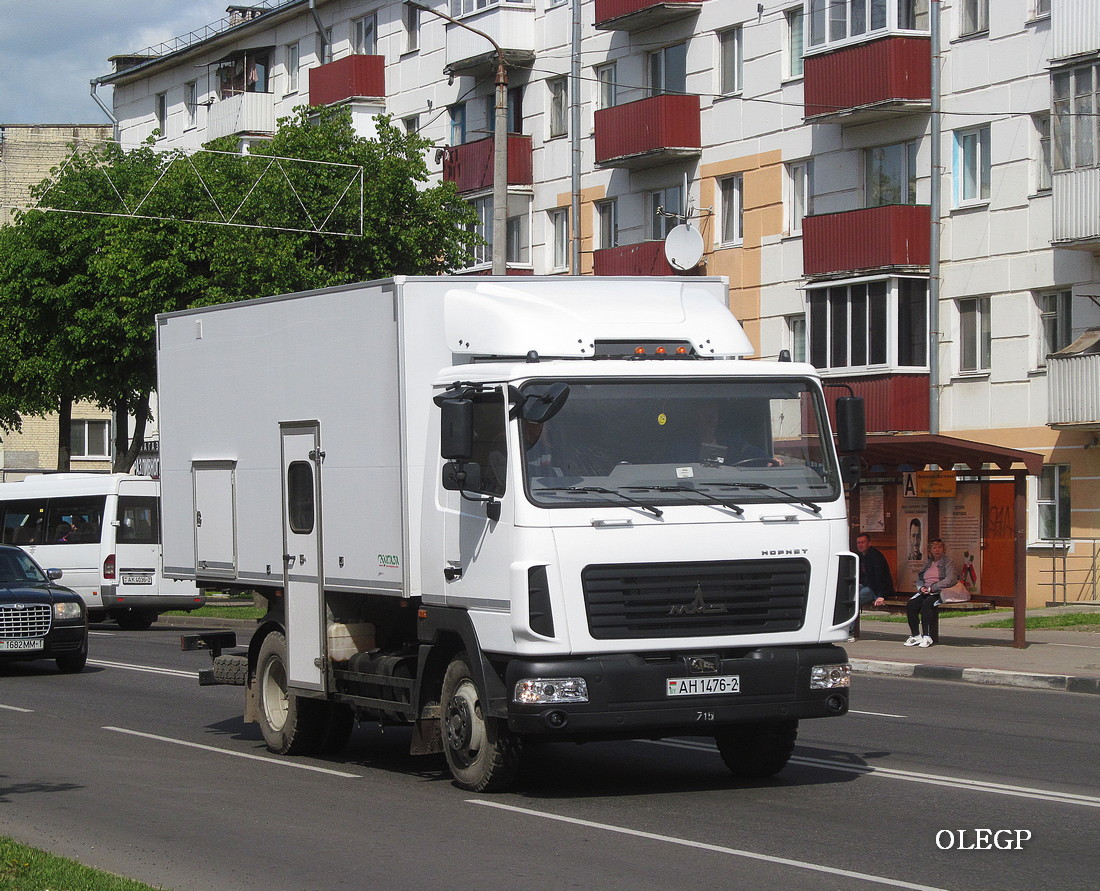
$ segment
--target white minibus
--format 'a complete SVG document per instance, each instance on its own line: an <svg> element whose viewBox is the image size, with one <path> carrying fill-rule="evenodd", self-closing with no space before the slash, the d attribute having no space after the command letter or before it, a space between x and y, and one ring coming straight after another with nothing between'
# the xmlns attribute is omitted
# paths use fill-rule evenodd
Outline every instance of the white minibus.
<svg viewBox="0 0 1100 891"><path fill-rule="evenodd" d="M0 483L0 528L3 542L20 546L44 567L62 570L62 583L84 597L92 622L113 617L124 630L148 629L158 615L168 610L192 610L205 604L205 598L193 582L164 579L162 569L159 479L123 474L59 473L34 475L18 482Z"/></svg>

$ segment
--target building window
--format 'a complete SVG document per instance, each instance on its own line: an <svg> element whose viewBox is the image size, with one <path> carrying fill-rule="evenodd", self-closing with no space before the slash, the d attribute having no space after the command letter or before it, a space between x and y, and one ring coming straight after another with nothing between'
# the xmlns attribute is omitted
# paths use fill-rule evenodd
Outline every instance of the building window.
<svg viewBox="0 0 1100 891"><path fill-rule="evenodd" d="M913 141L868 149L864 152L865 166L865 207L906 204L911 205L916 203L917 157L917 141Z"/></svg>
<svg viewBox="0 0 1100 891"><path fill-rule="evenodd" d="M448 144L452 146L460 145L465 143L467 138L466 121L466 108L465 103L459 103L448 107L449 131Z"/></svg>
<svg viewBox="0 0 1100 891"><path fill-rule="evenodd" d="M813 213L813 160L792 163L787 165L787 216L788 214L787 227L789 234L797 234L802 231L803 219Z"/></svg>
<svg viewBox="0 0 1100 891"><path fill-rule="evenodd" d="M603 249L617 247L619 243L618 237L617 204L617 199L610 199L596 203L598 248Z"/></svg>
<svg viewBox="0 0 1100 891"><path fill-rule="evenodd" d="M224 59L217 71L217 78L219 86L219 97L223 100L246 92L269 93L269 78L271 67L271 50L267 49L252 49L236 51Z"/></svg>
<svg viewBox="0 0 1100 891"><path fill-rule="evenodd" d="M683 187L679 185L649 192L648 198L650 223L649 230L649 238L656 240L661 240L667 237L668 233L679 223L683 214L684 192Z"/></svg>
<svg viewBox="0 0 1100 891"><path fill-rule="evenodd" d="M990 314L990 297L979 297L963 298L958 301L959 315L959 352L961 373L988 371L990 367L991 339Z"/></svg>
<svg viewBox="0 0 1100 891"><path fill-rule="evenodd" d="M804 68L803 58L805 49L804 36L804 15L803 8L799 7L785 11L786 35L786 49L787 55L786 66L787 76L791 78L803 77Z"/></svg>
<svg viewBox="0 0 1100 891"><path fill-rule="evenodd" d="M454 17L458 17L476 12L491 6L504 5L508 3L529 3L531 0L450 0L450 14Z"/></svg>
<svg viewBox="0 0 1100 891"><path fill-rule="evenodd" d="M167 118L167 93L159 93L155 95L154 105L155 127L159 132L159 136L163 137L167 135L167 130L166 126Z"/></svg>
<svg viewBox="0 0 1100 891"><path fill-rule="evenodd" d="M377 19L375 14L358 19L354 21L353 53L360 55L377 55Z"/></svg>
<svg viewBox="0 0 1100 891"><path fill-rule="evenodd" d="M420 25L420 9L408 4L402 4L402 26L405 38L404 49L406 53L418 51L419 47Z"/></svg>
<svg viewBox="0 0 1100 891"><path fill-rule="evenodd" d="M106 460L110 458L110 422L105 420L73 420L70 427L71 435L71 457L78 458Z"/></svg>
<svg viewBox="0 0 1100 891"><path fill-rule="evenodd" d="M927 280L902 278L867 281L816 288L808 291L808 352L811 363L821 370L858 370L870 368L927 368Z"/></svg>
<svg viewBox="0 0 1100 891"><path fill-rule="evenodd" d="M1038 518L1038 539L1043 540L1071 539L1071 526L1070 483L1070 465L1044 465L1039 478L1036 503Z"/></svg>
<svg viewBox="0 0 1100 891"><path fill-rule="evenodd" d="M403 119L402 121L406 134L413 135L417 134L419 132L420 124L420 115L413 115Z"/></svg>
<svg viewBox="0 0 1100 891"><path fill-rule="evenodd" d="M810 37L809 44L814 48L836 43L855 42L875 33L892 30L929 32L929 0L809 0L808 6Z"/></svg>
<svg viewBox="0 0 1100 891"><path fill-rule="evenodd" d="M549 212L552 235L552 270L556 272L569 271L569 215L567 209L558 209Z"/></svg>
<svg viewBox="0 0 1100 891"><path fill-rule="evenodd" d="M549 132L550 138L556 138L566 136L568 132L568 82L566 77L555 77L548 80L548 86L550 93L550 109Z"/></svg>
<svg viewBox="0 0 1100 891"><path fill-rule="evenodd" d="M1053 114L1053 170L1066 170L1097 165L1097 135L1100 124L1100 65L1090 64L1060 71L1052 74Z"/></svg>
<svg viewBox="0 0 1100 891"><path fill-rule="evenodd" d="M988 125L978 128L955 132L955 188L957 205L988 201L990 196L991 163L990 158L990 127Z"/></svg>
<svg viewBox="0 0 1100 891"><path fill-rule="evenodd" d="M962 0L960 7L960 36L967 36L988 31L988 22L989 0Z"/></svg>
<svg viewBox="0 0 1100 891"><path fill-rule="evenodd" d="M284 50L285 64L287 76L287 81L285 93L288 94L297 92L299 88L299 44L296 42L285 46Z"/></svg>
<svg viewBox="0 0 1100 891"><path fill-rule="evenodd" d="M1034 185L1036 192L1048 192L1052 186L1051 123L1049 114L1043 113L1032 116L1035 135L1035 143L1036 147L1034 169Z"/></svg>
<svg viewBox="0 0 1100 891"><path fill-rule="evenodd" d="M739 174L725 178L720 181L721 204L720 211L721 243L725 245L740 244L743 240L744 207L743 202L743 175Z"/></svg>
<svg viewBox="0 0 1100 891"><path fill-rule="evenodd" d="M522 132L522 121L523 117L522 104L522 87L515 87L508 90L506 117L506 132L513 134L518 134ZM496 91L485 97L485 133L495 134L496 96Z"/></svg>
<svg viewBox="0 0 1100 891"><path fill-rule="evenodd" d="M806 317L804 313L786 316L786 327L787 331L786 342L792 361L807 362L807 338Z"/></svg>
<svg viewBox="0 0 1100 891"><path fill-rule="evenodd" d="M735 27L719 33L720 59L720 92L725 95L740 92L743 88L743 72L742 27Z"/></svg>
<svg viewBox="0 0 1100 891"><path fill-rule="evenodd" d="M598 66L595 71L597 83L597 107L601 109L614 107L617 103L617 71L615 63Z"/></svg>
<svg viewBox="0 0 1100 891"><path fill-rule="evenodd" d="M648 54L649 90L650 96L673 93L678 94L686 93L687 43L679 43Z"/></svg>
<svg viewBox="0 0 1100 891"><path fill-rule="evenodd" d="M185 100L184 101L186 120L186 129L194 129L197 125L198 89L198 85L196 81L192 81L185 84L184 91Z"/></svg>
<svg viewBox="0 0 1100 891"><path fill-rule="evenodd" d="M1034 18L1050 17L1051 12L1051 0L1035 0L1034 14Z"/></svg>
<svg viewBox="0 0 1100 891"><path fill-rule="evenodd" d="M1037 300L1041 323L1040 328L1041 340L1038 359L1039 367L1045 366L1050 355L1068 346L1072 341L1072 293L1069 289L1037 295Z"/></svg>
<svg viewBox="0 0 1100 891"><path fill-rule="evenodd" d="M509 264L530 265L531 250L530 243L530 208L532 195L508 195L506 227L506 260ZM493 196L490 195L470 200L478 216L478 221L473 230L485 240L485 244L474 246L474 266L487 265L492 262L493 236Z"/></svg>

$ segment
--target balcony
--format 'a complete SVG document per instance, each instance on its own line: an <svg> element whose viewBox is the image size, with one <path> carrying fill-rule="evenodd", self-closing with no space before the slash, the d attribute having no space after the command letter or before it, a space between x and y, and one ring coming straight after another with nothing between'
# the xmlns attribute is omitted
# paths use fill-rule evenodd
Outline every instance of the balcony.
<svg viewBox="0 0 1100 891"><path fill-rule="evenodd" d="M831 120L843 124L859 124L891 118L907 112L928 112L931 105L930 38L894 36L842 48L835 51L807 56L804 61L804 113L806 121Z"/></svg>
<svg viewBox="0 0 1100 891"><path fill-rule="evenodd" d="M499 45L506 60L512 66L530 65L535 57L535 10L533 4L520 7L501 2L461 18L462 23L487 35ZM496 69L497 55L491 44L482 36L452 23L447 23L445 69L450 72L470 75L489 72Z"/></svg>
<svg viewBox="0 0 1100 891"><path fill-rule="evenodd" d="M1055 172L1052 177L1052 242L1060 246L1092 249L1100 244L1100 168L1091 167Z"/></svg>
<svg viewBox="0 0 1100 891"><path fill-rule="evenodd" d="M626 168L649 167L700 156L701 150L700 109L698 96L665 94L595 111L595 157L597 166Z"/></svg>
<svg viewBox="0 0 1100 891"><path fill-rule="evenodd" d="M824 382L831 407L837 397L847 395L846 391L835 387L842 385L851 386L854 395L864 397L867 430L870 434L901 432L929 432L929 375L925 373L884 373L864 376L827 377Z"/></svg>
<svg viewBox="0 0 1100 891"><path fill-rule="evenodd" d="M1100 429L1100 328L1090 328L1071 345L1049 357L1047 367L1048 393L1048 425L1055 428Z"/></svg>
<svg viewBox="0 0 1100 891"><path fill-rule="evenodd" d="M930 261L930 208L926 205L887 205L837 213L809 216L803 219L803 255L804 275L809 277L898 268L925 271Z"/></svg>
<svg viewBox="0 0 1100 891"><path fill-rule="evenodd" d="M443 162L443 180L455 183L458 191L463 193L490 188L493 184L494 139L491 137L447 148ZM508 135L508 185L513 186L530 186L533 182L532 147L530 136Z"/></svg>
<svg viewBox="0 0 1100 891"><path fill-rule="evenodd" d="M596 250L593 254L594 266L593 271L595 275L622 276L640 275L647 276L678 276L700 274L705 267L700 265L694 270L686 272L673 268L666 258L663 240L652 240L634 244Z"/></svg>
<svg viewBox="0 0 1100 891"><path fill-rule="evenodd" d="M359 98L375 99L385 97L385 57L376 55L352 55L309 70L309 87L310 105L323 106Z"/></svg>
<svg viewBox="0 0 1100 891"><path fill-rule="evenodd" d="M595 28L599 30L614 31L634 31L650 28L699 13L704 0L595 0Z"/></svg>
<svg viewBox="0 0 1100 891"><path fill-rule="evenodd" d="M243 92L214 102L208 111L206 141L226 136L246 136L251 135L272 136L275 131L275 107L273 93Z"/></svg>

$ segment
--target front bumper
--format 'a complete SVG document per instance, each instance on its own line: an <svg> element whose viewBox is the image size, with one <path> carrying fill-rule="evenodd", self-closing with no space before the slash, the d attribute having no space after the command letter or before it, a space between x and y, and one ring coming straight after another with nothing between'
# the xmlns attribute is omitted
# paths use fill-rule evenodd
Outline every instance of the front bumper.
<svg viewBox="0 0 1100 891"><path fill-rule="evenodd" d="M55 658L59 656L83 651L87 645L87 627L84 623L69 625L59 624L55 622L44 638L42 648L33 650L0 651L0 659L12 661L24 661Z"/></svg>
<svg viewBox="0 0 1100 891"><path fill-rule="evenodd" d="M505 683L509 695L507 724L512 731L525 736L555 740L654 737L677 734L709 735L722 726L751 722L839 716L848 711L848 688L810 689L810 674L814 665L847 663L845 650L828 644L806 647L766 647L734 653L712 654L697 652L650 656L620 654L560 660L512 660L505 671ZM589 702L524 705L510 700L517 681L534 677L581 677L587 682ZM714 695L667 696L667 680L694 676L688 666L688 656L713 655L718 657L718 675L739 677L740 692Z"/></svg>

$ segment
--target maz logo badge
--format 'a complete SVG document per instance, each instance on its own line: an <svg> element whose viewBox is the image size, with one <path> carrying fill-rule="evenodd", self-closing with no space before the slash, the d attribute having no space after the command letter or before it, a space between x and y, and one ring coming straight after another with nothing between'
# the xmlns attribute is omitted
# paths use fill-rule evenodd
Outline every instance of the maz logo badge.
<svg viewBox="0 0 1100 891"><path fill-rule="evenodd" d="M724 614L729 613L725 605L708 605L703 596L701 585L697 584L694 597L691 603L687 605L672 606L669 611L668 616L682 616L716 614Z"/></svg>

